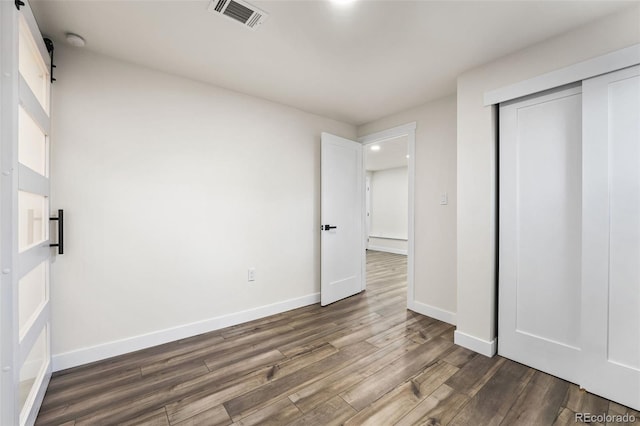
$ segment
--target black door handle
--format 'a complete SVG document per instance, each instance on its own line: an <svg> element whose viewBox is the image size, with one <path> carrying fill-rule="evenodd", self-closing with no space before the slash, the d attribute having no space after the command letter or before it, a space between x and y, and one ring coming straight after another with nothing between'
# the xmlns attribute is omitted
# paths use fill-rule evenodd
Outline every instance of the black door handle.
<svg viewBox="0 0 640 426"><path fill-rule="evenodd" d="M50 220L58 222L58 243L50 244L50 247L58 247L58 254L64 254L64 217L63 210L59 208L58 213L58 217L50 217Z"/></svg>
<svg viewBox="0 0 640 426"><path fill-rule="evenodd" d="M321 226L322 230L329 231L327 230L335 229L338 227L336 226L326 225L322 225L324 226Z"/></svg>

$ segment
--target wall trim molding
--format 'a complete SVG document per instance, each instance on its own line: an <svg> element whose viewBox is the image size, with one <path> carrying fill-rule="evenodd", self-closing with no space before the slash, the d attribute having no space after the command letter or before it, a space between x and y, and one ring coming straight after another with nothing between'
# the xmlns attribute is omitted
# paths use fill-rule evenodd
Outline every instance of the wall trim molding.
<svg viewBox="0 0 640 426"><path fill-rule="evenodd" d="M496 355L497 349L497 338L495 338L491 341L488 341L469 335L458 330L454 331L454 343L460 346L464 347L480 354L488 357L492 357Z"/></svg>
<svg viewBox="0 0 640 426"><path fill-rule="evenodd" d="M408 135L416 130L417 122L412 122L384 130L363 136L358 138L357 141L365 145L376 142L381 142L387 139L393 138L404 135Z"/></svg>
<svg viewBox="0 0 640 426"><path fill-rule="evenodd" d="M183 325L123 339L104 343L59 354L53 355L52 360L52 368L54 372L120 355L208 332L266 317L320 302L320 293L313 293L308 295L225 315Z"/></svg>
<svg viewBox="0 0 640 426"><path fill-rule="evenodd" d="M408 238L404 237L390 237L374 235L369 235L369 238L379 239L386 240L405 241L405 242L408 241Z"/></svg>
<svg viewBox="0 0 640 426"><path fill-rule="evenodd" d="M640 43L599 56L516 83L484 93L484 105L487 106L496 104L572 83L621 69L640 64Z"/></svg>
<svg viewBox="0 0 640 426"><path fill-rule="evenodd" d="M430 305L420 302L414 301L412 305L409 309L426 316L454 325L456 325L456 313L449 311Z"/></svg>
<svg viewBox="0 0 640 426"><path fill-rule="evenodd" d="M408 255L408 250L404 249L374 245L369 245L367 246L367 250L384 252L403 255Z"/></svg>

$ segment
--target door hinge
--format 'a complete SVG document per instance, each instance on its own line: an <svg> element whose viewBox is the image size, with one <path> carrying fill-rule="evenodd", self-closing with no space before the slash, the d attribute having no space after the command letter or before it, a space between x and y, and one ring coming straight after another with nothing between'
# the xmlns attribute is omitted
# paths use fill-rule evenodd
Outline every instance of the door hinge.
<svg viewBox="0 0 640 426"><path fill-rule="evenodd" d="M14 2L17 9L18 10L20 10L20 7L25 5L25 3L23 1L19 0L15 0L15 2Z"/></svg>

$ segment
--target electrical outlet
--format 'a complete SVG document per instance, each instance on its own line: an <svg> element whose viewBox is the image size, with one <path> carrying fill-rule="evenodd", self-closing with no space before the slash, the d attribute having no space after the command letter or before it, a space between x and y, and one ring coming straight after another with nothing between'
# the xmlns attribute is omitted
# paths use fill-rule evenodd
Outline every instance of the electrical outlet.
<svg viewBox="0 0 640 426"><path fill-rule="evenodd" d="M248 281L251 282L255 281L256 279L256 272L255 268L249 268L248 271Z"/></svg>

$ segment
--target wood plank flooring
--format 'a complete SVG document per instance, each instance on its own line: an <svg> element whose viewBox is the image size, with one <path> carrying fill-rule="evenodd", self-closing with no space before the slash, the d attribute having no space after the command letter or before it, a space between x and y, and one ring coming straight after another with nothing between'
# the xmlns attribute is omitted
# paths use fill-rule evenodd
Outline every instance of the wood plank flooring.
<svg viewBox="0 0 640 426"><path fill-rule="evenodd" d="M483 425L487 424L522 425L574 424L575 412L634 414L640 426L640 414L627 408L580 390L574 385L501 357L487 358L453 344L453 326L406 310L406 256L369 251L367 258L368 286L366 292L323 308L315 305L83 366L56 373L50 383L36 425L55 425L307 425Z"/></svg>

